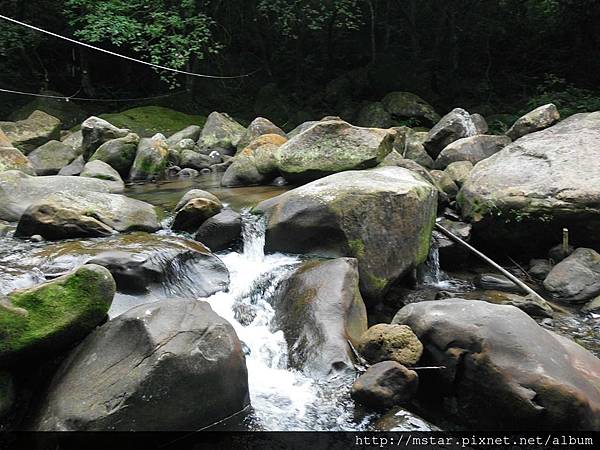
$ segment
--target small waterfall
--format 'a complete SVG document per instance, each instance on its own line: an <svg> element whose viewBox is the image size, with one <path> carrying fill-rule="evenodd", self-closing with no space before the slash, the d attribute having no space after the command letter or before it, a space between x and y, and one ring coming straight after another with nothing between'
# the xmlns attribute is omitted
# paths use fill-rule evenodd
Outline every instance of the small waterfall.
<svg viewBox="0 0 600 450"><path fill-rule="evenodd" d="M448 279L447 275L440 269L439 248L436 241L433 238L427 261L421 269L421 277L423 284L428 285L438 286Z"/></svg>

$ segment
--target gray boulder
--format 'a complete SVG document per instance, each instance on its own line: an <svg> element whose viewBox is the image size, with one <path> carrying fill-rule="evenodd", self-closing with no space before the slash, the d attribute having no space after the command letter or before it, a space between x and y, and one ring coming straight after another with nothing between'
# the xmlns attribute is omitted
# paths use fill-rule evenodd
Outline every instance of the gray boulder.
<svg viewBox="0 0 600 450"><path fill-rule="evenodd" d="M591 249L585 248L578 248L572 254L552 268L545 280L543 284L545 289L552 297L572 303L581 303L591 299L600 294L600 254Z"/></svg>
<svg viewBox="0 0 600 450"><path fill-rule="evenodd" d="M379 102L367 103L359 112L356 121L357 125L363 127L388 129L393 125L390 113L385 109L383 104Z"/></svg>
<svg viewBox="0 0 600 450"><path fill-rule="evenodd" d="M477 131L477 134L481 134L484 135L488 133L489 129L488 123L487 122L485 118L481 115L477 113L473 113L475 114L471 114L471 118L474 124Z"/></svg>
<svg viewBox="0 0 600 450"><path fill-rule="evenodd" d="M83 152L83 139L82 132L83 131L79 130L74 132L70 133L65 136L61 137L61 142L73 148L80 156Z"/></svg>
<svg viewBox="0 0 600 450"><path fill-rule="evenodd" d="M156 231L161 228L153 205L117 194L112 194L81 191L83 192L58 192L45 196L30 204L21 216L15 234L17 236L25 236L40 235L46 239L53 240L80 237L108 236L118 232L137 231Z"/></svg>
<svg viewBox="0 0 600 450"><path fill-rule="evenodd" d="M195 300L172 299L135 307L99 328L70 353L54 377L42 404L34 428L41 431L140 431L197 430L241 411L249 406L247 371L241 344L231 325L212 311L208 303Z"/></svg>
<svg viewBox="0 0 600 450"><path fill-rule="evenodd" d="M158 133L150 138L144 138L140 140L137 149L136 155L129 174L129 178L133 181L142 180L148 180L162 177L166 168L168 163L169 149L165 138L162 134Z"/></svg>
<svg viewBox="0 0 600 450"><path fill-rule="evenodd" d="M202 129L200 126L194 125L190 125L182 130L171 135L167 140L169 147L175 146L181 141L185 139L189 139L193 141L197 141L200 136Z"/></svg>
<svg viewBox="0 0 600 450"><path fill-rule="evenodd" d="M505 134L514 141L527 134L542 130L551 126L560 120L560 114L554 104L548 104L539 107L519 118Z"/></svg>
<svg viewBox="0 0 600 450"><path fill-rule="evenodd" d="M242 228L242 220L240 214L230 209L225 209L213 216L202 223L195 234L195 239L208 247L211 251L216 252L230 248L234 243L240 239Z"/></svg>
<svg viewBox="0 0 600 450"><path fill-rule="evenodd" d="M82 149L84 158L88 160L101 145L108 141L115 139L124 137L128 135L130 131L127 129L121 129L116 127L105 120L98 117L92 116L84 121L81 126L82 138Z"/></svg>
<svg viewBox="0 0 600 450"><path fill-rule="evenodd" d="M507 136L484 135L479 134L477 135L460 139L453 142L443 149L435 161L435 168L443 170L451 163L461 161L469 161L474 165L498 152L512 142Z"/></svg>
<svg viewBox="0 0 600 450"><path fill-rule="evenodd" d="M372 409L385 412L395 406L409 403L416 394L418 389L419 381L417 373L394 361L383 361L369 367L366 372L359 377L354 383L351 390L351 396L353 400Z"/></svg>
<svg viewBox="0 0 600 450"><path fill-rule="evenodd" d="M61 169L58 173L58 175L63 176L76 176L80 174L83 170L86 163L83 157L83 155L79 155L78 157L74 159L71 163Z"/></svg>
<svg viewBox="0 0 600 450"><path fill-rule="evenodd" d="M444 170L447 175L453 180L458 187L462 187L468 179L470 174L474 167L472 162L468 161L457 161L449 164Z"/></svg>
<svg viewBox="0 0 600 450"><path fill-rule="evenodd" d="M215 150L223 154L234 155L240 140L246 131L244 127L226 114L216 112L212 112L208 117L198 140L198 145L204 152L209 153Z"/></svg>
<svg viewBox="0 0 600 450"><path fill-rule="evenodd" d="M539 254L562 238L562 228L569 228L574 243L580 246L595 246L600 240L597 229L600 224L600 145L600 112L574 115L547 129L522 137L491 157L478 163L469 176L457 198L464 218L474 223L474 231L478 236L478 242L501 242L502 246L516 244L525 249L529 248Z"/></svg>
<svg viewBox="0 0 600 450"><path fill-rule="evenodd" d="M86 177L104 180L114 186L113 191L124 191L124 183L119 173L108 164L99 160L87 162L80 174L81 177Z"/></svg>
<svg viewBox="0 0 600 450"><path fill-rule="evenodd" d="M137 148L140 140L138 134L130 133L124 137L110 140L102 144L98 148L89 159L89 161L99 160L109 165L118 172L123 177L127 177L136 156Z"/></svg>
<svg viewBox="0 0 600 450"><path fill-rule="evenodd" d="M216 162L209 156L204 154L202 154L192 150L183 150L180 154L180 158L179 165L183 168L189 168L197 170L200 170L208 168Z"/></svg>
<svg viewBox="0 0 600 450"><path fill-rule="evenodd" d="M73 148L57 140L53 140L48 142L29 153L28 157L37 174L40 175L56 175L64 167L68 165L77 158L78 154Z"/></svg>
<svg viewBox="0 0 600 450"><path fill-rule="evenodd" d="M33 203L50 194L58 192L70 192L76 195L80 193L91 192L105 193L113 192L114 186L104 181L96 179L77 177L51 176L43 177L32 177L20 171L13 170L0 173L0 219L10 221L18 221L25 210Z"/></svg>
<svg viewBox="0 0 600 450"><path fill-rule="evenodd" d="M6 135L14 147L20 150L23 154L27 155L32 151L42 145L52 140L60 140L61 121L57 118L50 115L42 111L36 110L26 119L13 122L0 122L0 128Z"/></svg>
<svg viewBox="0 0 600 450"><path fill-rule="evenodd" d="M392 322L410 326L425 346L422 365L445 366L444 370L430 371L420 377L420 391L426 392L431 398L437 396L447 412L472 427L490 429L520 430L545 429L600 430L600 393L597 388L600 378L600 360L574 342L545 330L519 308L463 299L447 299L440 301L428 301L407 305L399 311Z"/></svg>
<svg viewBox="0 0 600 450"><path fill-rule="evenodd" d="M459 191L459 188L452 178L445 171L441 170L431 170L429 173L435 182L438 187L447 195L449 199L455 199Z"/></svg>
<svg viewBox="0 0 600 450"><path fill-rule="evenodd" d="M434 161L424 148L423 143L427 138L428 134L427 132L410 132L406 134L403 151L401 153L404 157L404 158L412 160L424 167L429 168L434 168Z"/></svg>
<svg viewBox="0 0 600 450"><path fill-rule="evenodd" d="M433 107L417 95L407 92L391 92L384 97L382 101L383 106L388 113L396 120L416 119L423 125L430 126L435 124L440 120L440 116L436 113Z"/></svg>
<svg viewBox="0 0 600 450"><path fill-rule="evenodd" d="M214 195L207 191L200 189L191 189L184 194L179 201L175 207L175 211L179 211L181 209L191 200L197 198L201 198L205 199L210 200L216 203L221 203L219 199Z"/></svg>
<svg viewBox="0 0 600 450"><path fill-rule="evenodd" d="M430 156L435 159L446 146L455 141L462 138L473 136L477 133L477 129L469 113L463 109L456 108L447 114L430 130L427 138L423 144Z"/></svg>
<svg viewBox="0 0 600 450"><path fill-rule="evenodd" d="M178 209L171 227L173 230L193 232L197 230L200 225L209 218L219 213L223 206L219 200L215 201L208 198L196 197L189 200L182 207Z"/></svg>
<svg viewBox="0 0 600 450"><path fill-rule="evenodd" d="M266 250L308 254L325 257L336 257L345 256L358 258L361 292L367 301L376 303L387 291L392 283L426 260L436 213L437 192L434 187L409 170L396 167L382 167L367 171L349 171L329 176L260 203L255 209L256 213L265 215L267 220L266 241Z"/></svg>
<svg viewBox="0 0 600 450"><path fill-rule="evenodd" d="M277 166L285 178L291 181L299 181L303 182L316 179L330 174L349 170L364 169L376 166L391 152L394 138L394 133L387 130L355 127L346 122L339 120L332 120L317 123L302 133L296 136L280 147L276 155Z"/></svg>
<svg viewBox="0 0 600 450"><path fill-rule="evenodd" d="M327 261L311 261L304 264L282 283L280 295L274 306L276 311L275 321L284 332L290 351L289 357L291 366L302 370L316 377L325 377L333 375L340 371L353 371L354 359L348 340L356 344L367 327L366 309L359 291L357 261L351 258L340 258Z"/></svg>

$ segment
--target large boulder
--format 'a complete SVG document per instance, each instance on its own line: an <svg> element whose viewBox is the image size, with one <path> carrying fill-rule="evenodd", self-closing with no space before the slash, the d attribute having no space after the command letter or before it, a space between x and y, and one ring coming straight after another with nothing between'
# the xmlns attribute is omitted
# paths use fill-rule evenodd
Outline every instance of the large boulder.
<svg viewBox="0 0 600 450"><path fill-rule="evenodd" d="M600 294L600 254L593 250L586 248L578 248L569 256L554 266L545 279L543 284L546 291L553 297L565 301L573 303L582 303L595 297Z"/></svg>
<svg viewBox="0 0 600 450"><path fill-rule="evenodd" d="M0 141L0 173L11 170L17 170L30 175L37 175L29 159L16 148L9 146L2 146Z"/></svg>
<svg viewBox="0 0 600 450"><path fill-rule="evenodd" d="M266 134L260 136L254 140L245 148L236 154L230 165L226 170L221 181L222 186L231 187L266 184L278 176L276 154L278 149L287 142L288 139L278 134Z"/></svg>
<svg viewBox="0 0 600 450"><path fill-rule="evenodd" d="M108 164L99 160L94 160L85 164L80 174L81 177L86 177L99 179L107 182L114 186L113 191L123 191L125 186L120 174Z"/></svg>
<svg viewBox="0 0 600 450"><path fill-rule="evenodd" d="M213 164L218 163L209 156L192 150L185 149L180 154L180 158L179 165L184 168L189 168L197 170L207 169Z"/></svg>
<svg viewBox="0 0 600 450"><path fill-rule="evenodd" d="M456 108L447 114L430 130L427 138L423 144L430 156L435 159L446 146L459 139L476 135L477 129L470 114L462 108Z"/></svg>
<svg viewBox="0 0 600 450"><path fill-rule="evenodd" d="M115 293L115 283L109 271L97 265L84 265L75 271L51 281L32 288L13 292L6 298L0 299L0 328L2 336L0 343L0 366L8 364L17 359L42 354L46 357L50 354L56 354L67 349L90 332L105 319Z"/></svg>
<svg viewBox="0 0 600 450"><path fill-rule="evenodd" d="M127 177L136 156L137 148L139 141L139 136L133 133L129 133L124 137L110 140L100 145L89 159L90 162L97 160L107 163L123 177Z"/></svg>
<svg viewBox="0 0 600 450"><path fill-rule="evenodd" d="M197 430L242 411L249 406L247 370L241 344L232 326L211 310L208 303L195 300L172 299L135 307L99 328L71 352L54 377L42 404L35 428L46 431L142 431Z"/></svg>
<svg viewBox="0 0 600 450"><path fill-rule="evenodd" d="M82 149L85 160L88 160L101 145L108 141L115 139L124 137L129 134L129 130L118 128L107 121L98 117L92 116L84 121L81 126L82 140Z"/></svg>
<svg viewBox="0 0 600 450"><path fill-rule="evenodd" d="M64 176L77 176L82 172L84 168L86 163L82 155L80 155L69 164L60 169L57 175ZM117 186L113 186L113 188Z"/></svg>
<svg viewBox="0 0 600 450"><path fill-rule="evenodd" d="M104 193L113 192L115 186L101 180L89 178L57 176L37 177L30 176L20 171L13 170L0 173L0 219L10 221L17 221L30 205L46 195L58 192L70 192L76 195L85 192L93 192Z"/></svg>
<svg viewBox="0 0 600 450"><path fill-rule="evenodd" d="M53 140L46 143L29 153L28 157L37 175L56 175L64 167L70 164L78 155L76 151L70 146L56 140Z"/></svg>
<svg viewBox="0 0 600 450"><path fill-rule="evenodd" d="M548 104L539 107L519 118L505 134L513 140L513 141L527 134L542 130L551 126L560 120L560 114L554 104Z"/></svg>
<svg viewBox="0 0 600 450"><path fill-rule="evenodd" d="M416 372L408 369L402 365L394 361L384 361L373 365L354 382L351 391L351 396L355 401L372 409L384 412L395 406L409 403L416 394L418 389L418 376Z"/></svg>
<svg viewBox="0 0 600 450"><path fill-rule="evenodd" d="M379 102L375 102L373 103L369 103L362 107L358 114L356 121L357 125L362 127L379 128L385 129L390 128L393 124L391 115L385 109L383 104Z"/></svg>
<svg viewBox="0 0 600 450"><path fill-rule="evenodd" d="M219 213L206 220L198 229L195 235L195 239L208 247L213 252L220 251L229 248L237 242L240 238L242 230L242 219L240 214L233 210L229 209L224 209Z"/></svg>
<svg viewBox="0 0 600 450"><path fill-rule="evenodd" d="M38 235L51 240L81 237L107 236L118 232L137 231L157 231L160 227L156 212L153 206L142 201L129 198L119 194L112 194L82 191L77 193L69 192L58 192L45 196L34 202L23 212L15 232L15 236L27 236Z"/></svg>
<svg viewBox="0 0 600 450"><path fill-rule="evenodd" d="M525 313L516 307L493 304L475 300L447 299L410 304L399 311L392 322L410 326L425 346L422 365L444 366L441 370L422 372L420 379L420 393L436 399L447 398L443 403L458 418L480 429L539 429L600 430L600 360L574 342L545 330Z"/></svg>
<svg viewBox="0 0 600 450"><path fill-rule="evenodd" d="M249 146L254 141L261 136L266 135L276 135L285 138L284 142L287 141L286 133L266 118L258 117L252 121L239 141L237 145L238 152L243 150Z"/></svg>
<svg viewBox="0 0 600 450"><path fill-rule="evenodd" d="M277 325L283 330L290 352L289 357L291 366L302 370L316 377L330 376L340 371L353 371L354 359L348 340L356 344L367 327L366 309L359 291L358 282L357 260L349 258L339 258L327 261L311 261L304 264L282 283L280 296L275 305Z"/></svg>
<svg viewBox="0 0 600 450"><path fill-rule="evenodd" d="M254 211L267 217L266 250L308 254L325 257L353 256L358 259L362 294L368 302L377 302L386 293L392 284L419 264L426 260L436 213L437 190L417 174L405 169L396 167L382 167L367 171L349 171L329 176L260 203Z"/></svg>
<svg viewBox="0 0 600 450"><path fill-rule="evenodd" d="M434 108L417 95L407 92L391 92L384 97L382 101L383 106L388 113L396 120L408 120L412 119L418 121L420 125L430 126L435 124L440 120L440 116L435 112Z"/></svg>
<svg viewBox="0 0 600 450"><path fill-rule="evenodd" d="M159 133L150 138L144 138L140 140L137 149L136 155L129 174L129 178L133 181L144 180L148 180L162 177L168 163L169 149L165 137Z"/></svg>
<svg viewBox="0 0 600 450"><path fill-rule="evenodd" d="M225 113L212 112L208 117L198 140L198 145L204 152L208 153L212 151L217 151L223 154L234 155L240 140L246 131L246 129L232 118Z"/></svg>
<svg viewBox="0 0 600 450"><path fill-rule="evenodd" d="M61 142L72 147L76 151L78 155L82 155L83 151L83 137L82 132L83 131L79 130L61 137Z"/></svg>
<svg viewBox="0 0 600 450"><path fill-rule="evenodd" d="M287 179L294 181L310 181L334 173L350 170L371 168L379 164L391 152L395 133L387 130L355 127L341 120L331 120L316 123L307 130L291 139L279 149L276 155L278 168Z"/></svg>
<svg viewBox="0 0 600 450"><path fill-rule="evenodd" d="M60 136L61 122L60 120L42 111L35 110L27 119L11 122L0 122L0 128L12 143L12 145L26 155L36 148L52 140L59 140Z"/></svg>
<svg viewBox="0 0 600 450"><path fill-rule="evenodd" d="M487 158L498 152L512 142L507 136L484 135L479 134L477 135L460 139L453 142L444 148L438 156L435 162L435 168L444 170L450 163L461 161L470 161L473 165Z"/></svg>
<svg viewBox="0 0 600 450"><path fill-rule="evenodd" d="M593 246L600 242L600 235L596 232L600 222L600 112L574 115L547 129L522 137L491 157L478 163L470 174L458 197L463 217L474 223L474 235L479 243L488 246L496 241L502 247L516 243L521 249L544 250L562 240L562 229L566 227L571 231L571 241L579 246Z"/></svg>
<svg viewBox="0 0 600 450"><path fill-rule="evenodd" d="M434 168L434 161L424 148L423 143L427 138L428 134L427 132L417 132L411 131L406 134L402 148L397 148L397 151L407 159L413 160L422 166L428 168Z"/></svg>
<svg viewBox="0 0 600 450"><path fill-rule="evenodd" d="M182 207L178 209L171 227L173 230L193 232L209 218L214 216L220 212L223 206L219 200L215 201L208 198L197 197L189 200Z"/></svg>

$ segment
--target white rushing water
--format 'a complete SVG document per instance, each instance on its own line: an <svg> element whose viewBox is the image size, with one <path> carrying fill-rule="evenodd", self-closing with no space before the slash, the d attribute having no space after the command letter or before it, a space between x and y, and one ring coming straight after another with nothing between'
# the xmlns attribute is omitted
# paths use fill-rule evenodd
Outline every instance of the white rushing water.
<svg viewBox="0 0 600 450"><path fill-rule="evenodd" d="M231 282L229 292L220 292L206 299L217 313L229 321L246 347L251 401L253 408L253 427L264 430L330 430L357 429L361 426L352 420L352 408L348 406L342 397L349 397L337 389L320 384L297 371L287 368L288 354L283 331L272 329L275 312L269 302L280 284L300 263L300 258L281 254L264 255L264 241L265 237L263 221L245 214L243 224L243 252L219 255L230 271Z"/></svg>

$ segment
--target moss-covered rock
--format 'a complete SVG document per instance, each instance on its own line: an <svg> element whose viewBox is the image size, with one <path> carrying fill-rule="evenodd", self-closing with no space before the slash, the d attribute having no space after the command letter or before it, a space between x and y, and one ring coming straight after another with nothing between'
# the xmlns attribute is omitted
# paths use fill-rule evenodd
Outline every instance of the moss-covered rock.
<svg viewBox="0 0 600 450"><path fill-rule="evenodd" d="M144 138L140 140L134 161L130 171L129 177L132 181L141 180L147 180L164 177L163 176L168 163L169 153L168 145L165 138L162 134L159 133L150 138Z"/></svg>
<svg viewBox="0 0 600 450"><path fill-rule="evenodd" d="M90 332L105 319L115 293L115 283L108 269L95 265L85 265L74 272L30 289L14 292L0 302L0 364L4 365L13 359L30 355L37 351L43 351L45 356L64 351Z"/></svg>
<svg viewBox="0 0 600 450"><path fill-rule="evenodd" d="M355 127L341 120L329 120L318 122L283 145L276 154L277 167L288 180L304 182L316 179L330 174L349 170L370 168L379 164L392 150L395 132L379 129Z"/></svg>
<svg viewBox="0 0 600 450"><path fill-rule="evenodd" d="M209 153L216 150L222 154L232 155L236 153L236 148L240 141L246 130L244 127L228 115L224 113L212 112L208 117L198 140L198 145L204 153Z"/></svg>
<svg viewBox="0 0 600 450"><path fill-rule="evenodd" d="M358 344L357 349L365 359L371 363L376 363L388 360L395 361L406 366L415 366L421 357L423 350L423 346L416 336L408 326L382 323L372 326L362 335Z"/></svg>
<svg viewBox="0 0 600 450"><path fill-rule="evenodd" d="M0 127L8 137L14 146L25 154L27 154L36 148L51 140L59 140L60 136L61 122L60 120L42 111L35 110L27 119L11 122L0 122Z"/></svg>
<svg viewBox="0 0 600 450"><path fill-rule="evenodd" d="M255 212L265 215L267 221L266 250L308 254L326 257L348 256L357 258L360 275L361 291L366 301L373 303L380 301L392 284L427 258L436 212L437 190L417 174L405 169L396 167L382 167L366 171L350 171L337 174L318 180L261 203L256 207Z"/></svg>
<svg viewBox="0 0 600 450"><path fill-rule="evenodd" d="M168 108L157 106L144 106L123 111L119 113L102 114L100 117L119 127L128 129L142 137L150 137L157 133L162 133L166 135L171 135L191 125L203 126L206 121L205 116L195 115L191 115Z"/></svg>
<svg viewBox="0 0 600 450"><path fill-rule="evenodd" d="M90 158L89 161L99 160L108 164L114 169L123 177L127 176L135 158L139 141L139 135L131 133L124 137L111 140L106 142L99 147Z"/></svg>
<svg viewBox="0 0 600 450"><path fill-rule="evenodd" d="M39 175L56 175L64 167L70 164L73 160L77 158L78 154L76 150L60 141L53 140L48 142L29 153L28 157L38 176Z"/></svg>
<svg viewBox="0 0 600 450"><path fill-rule="evenodd" d="M393 125L391 116L385 109L382 103L378 102L374 102L366 105L360 110L356 121L357 125L364 127L383 128L389 128Z"/></svg>
<svg viewBox="0 0 600 450"><path fill-rule="evenodd" d="M104 119L93 116L84 121L81 126L82 140L82 154L87 161L101 145L111 140L124 137L129 134L129 129L117 127Z"/></svg>
<svg viewBox="0 0 600 450"><path fill-rule="evenodd" d="M429 126L434 125L440 120L440 116L436 113L433 107L417 95L407 92L391 92L382 99L382 103L385 110L397 121L411 120L421 125L425 125Z"/></svg>
<svg viewBox="0 0 600 450"><path fill-rule="evenodd" d="M84 237L108 236L118 232L141 231L153 232L160 228L156 211L153 206L147 203L117 194L113 194L82 192L77 193L57 192L44 197L33 203L25 210L19 221L15 235L20 236L30 236L38 234L49 240Z"/></svg>

